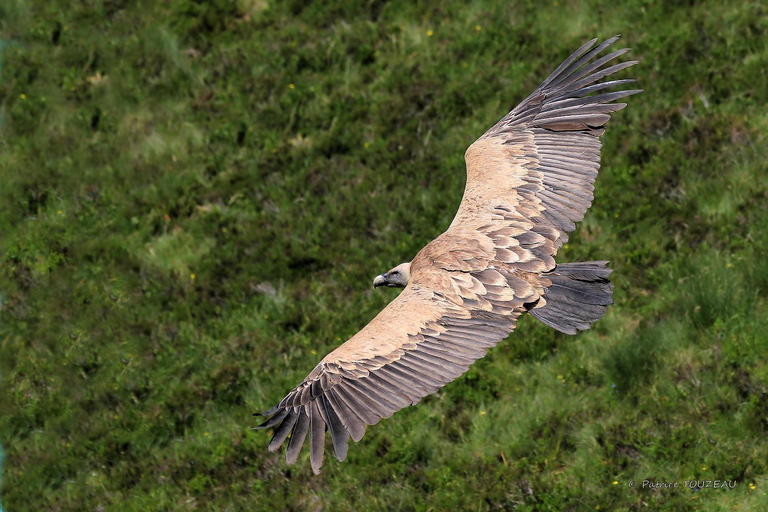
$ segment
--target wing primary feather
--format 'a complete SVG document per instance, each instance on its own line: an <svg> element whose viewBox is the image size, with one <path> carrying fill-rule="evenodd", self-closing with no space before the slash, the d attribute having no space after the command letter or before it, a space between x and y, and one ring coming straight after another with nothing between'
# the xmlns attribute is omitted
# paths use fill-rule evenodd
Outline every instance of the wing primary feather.
<svg viewBox="0 0 768 512"><path fill-rule="evenodd" d="M589 96L580 96L569 95L563 99L549 102L543 107L542 112L545 112L556 109L562 109L572 107L576 107L594 104L606 104L615 100L636 94L643 91L639 89L625 89L627 90L616 91Z"/></svg>
<svg viewBox="0 0 768 512"><path fill-rule="evenodd" d="M253 430L267 429L281 422L285 417L288 413L288 409L283 409L275 414L265 422L253 428Z"/></svg>
<svg viewBox="0 0 768 512"><path fill-rule="evenodd" d="M629 61L617 64L603 69L572 84L572 88L576 90L580 89L597 81L605 77L620 71L636 64L640 61Z"/></svg>
<svg viewBox="0 0 768 512"><path fill-rule="evenodd" d="M596 55L592 52L582 60L579 67L584 66L582 69L575 68L571 69L568 75L564 74L558 82L549 85L555 94L559 91L564 90L568 90L571 84L588 74L599 68L606 63L628 52L630 48L623 48L610 53L586 65L584 65Z"/></svg>
<svg viewBox="0 0 768 512"><path fill-rule="evenodd" d="M588 103L584 103L593 97L586 98L579 98L574 101L581 101L582 104L567 106L562 105L558 108L544 111L537 117L537 124L546 119L562 117L574 117L613 113L626 107L626 103L598 103L592 102Z"/></svg>
<svg viewBox="0 0 768 512"><path fill-rule="evenodd" d="M348 445L349 433L345 428L342 422L337 415L327 396L323 396L318 399L320 407L320 411L330 430L335 454L338 460L342 461L346 458L348 450Z"/></svg>
<svg viewBox="0 0 768 512"><path fill-rule="evenodd" d="M318 401L316 400L305 406L308 410L310 419L310 460L312 469L315 475L319 474L321 468L323 463L324 451L325 429L326 425L321 416L318 406Z"/></svg>
<svg viewBox="0 0 768 512"><path fill-rule="evenodd" d="M297 414L292 409L289 413L286 409L287 415L275 432L268 446L268 451L272 452L278 449L283 443L290 433L297 419Z"/></svg>
<svg viewBox="0 0 768 512"><path fill-rule="evenodd" d="M590 49L596 43L598 39L594 38L583 45L569 56L566 60L558 66L542 84L538 89L542 89L551 83L556 78L560 75L560 73L568 67Z"/></svg>
<svg viewBox="0 0 768 512"><path fill-rule="evenodd" d="M579 115L568 115L553 117L544 117L535 119L535 126L544 128L555 131L572 131L585 130L591 128L601 127L610 119L610 115L599 113L586 113Z"/></svg>
<svg viewBox="0 0 768 512"><path fill-rule="evenodd" d="M556 87L555 91L562 90L575 90L571 85L599 68L608 62L630 51L630 48L624 48L610 53L598 59L567 77L560 83Z"/></svg>
<svg viewBox="0 0 768 512"><path fill-rule="evenodd" d="M591 50L577 61L568 66L560 75L559 80L553 80L548 86L552 89L567 86L567 80L578 70L608 46L612 44L619 39L619 36L615 36L604 41ZM615 51L598 60L597 62L603 61L600 65L605 62L630 50L627 48Z"/></svg>
<svg viewBox="0 0 768 512"><path fill-rule="evenodd" d="M616 80L608 81L577 89L561 91L563 92L559 95L553 95L548 99L548 103L556 103L565 99L583 97L587 95L601 90L618 86L637 82L637 79L618 79Z"/></svg>
<svg viewBox="0 0 768 512"><path fill-rule="evenodd" d="M298 417L293 427L293 428L286 452L286 462L290 465L295 463L308 431L310 421L307 409L308 406L299 406L297 412Z"/></svg>
<svg viewBox="0 0 768 512"><path fill-rule="evenodd" d="M266 411L253 413L253 416L271 416L281 408L286 400L287 396L279 403L270 409Z"/></svg>

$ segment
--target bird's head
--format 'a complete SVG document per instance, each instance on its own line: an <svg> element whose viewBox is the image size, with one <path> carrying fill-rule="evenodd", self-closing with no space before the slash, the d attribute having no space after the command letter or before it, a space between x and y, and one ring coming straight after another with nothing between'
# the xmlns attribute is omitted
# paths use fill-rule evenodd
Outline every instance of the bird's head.
<svg viewBox="0 0 768 512"><path fill-rule="evenodd" d="M410 276L410 263L402 263L385 273L377 276L373 281L374 289L382 286L403 288L408 284Z"/></svg>

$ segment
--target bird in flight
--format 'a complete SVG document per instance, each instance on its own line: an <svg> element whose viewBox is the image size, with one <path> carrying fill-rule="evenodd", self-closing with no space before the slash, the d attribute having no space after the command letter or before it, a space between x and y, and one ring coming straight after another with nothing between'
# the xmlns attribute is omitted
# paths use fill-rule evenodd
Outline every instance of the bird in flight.
<svg viewBox="0 0 768 512"><path fill-rule="evenodd" d="M600 161L601 137L611 114L627 106L614 101L638 93L640 89L609 90L636 80L606 78L638 62L614 63L628 48L598 55L618 39L618 35L599 44L595 38L576 50L531 94L470 146L465 154L467 177L465 191L457 213L447 230L423 248L409 263L403 263L373 279L374 287L398 287L404 290L363 329L323 359L306 378L263 416L269 418L256 429L275 428L268 450L275 451L288 439L286 463L294 463L308 435L311 467L317 475L322 467L326 434L329 430L334 452L339 461L346 458L350 436L357 443L367 427L434 392L457 378L514 330L518 317L525 312L561 332L574 335L602 317L613 300L607 261L558 264L554 257L591 204Z"/></svg>

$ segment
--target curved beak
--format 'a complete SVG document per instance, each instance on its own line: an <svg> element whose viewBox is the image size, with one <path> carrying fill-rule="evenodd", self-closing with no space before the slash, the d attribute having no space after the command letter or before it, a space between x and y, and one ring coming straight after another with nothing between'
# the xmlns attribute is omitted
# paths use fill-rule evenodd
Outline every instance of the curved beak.
<svg viewBox="0 0 768 512"><path fill-rule="evenodd" d="M373 283L374 288L377 288L381 286L386 286L388 283L387 279L388 275L386 274L382 274L377 276L374 278Z"/></svg>

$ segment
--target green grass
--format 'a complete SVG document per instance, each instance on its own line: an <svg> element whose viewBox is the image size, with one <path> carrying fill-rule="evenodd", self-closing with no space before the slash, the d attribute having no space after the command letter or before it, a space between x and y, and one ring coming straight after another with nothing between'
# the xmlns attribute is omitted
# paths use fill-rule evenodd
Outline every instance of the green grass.
<svg viewBox="0 0 768 512"><path fill-rule="evenodd" d="M490 510L768 510L768 230L768 48L768 9L758 1L675 3L658 1L436 2L173 1L87 0L82 2L10 0L0 3L2 133L0 137L0 291L3 301L0 323L0 442L5 454L0 497L7 510ZM525 317L516 332L441 392L369 429L344 463L327 459L321 475L313 477L305 450L294 467L267 451L268 433L251 431L254 412L270 407L308 374L323 354L357 331L397 294L371 290L371 277L409 258L450 224L464 185L463 152L472 141L533 89L561 60L586 40L620 33L642 63L631 70L644 89L608 126L594 204L559 257L560 261L611 259L616 303L592 330L570 338ZM736 480L734 490L647 490L627 486L641 480Z"/></svg>

